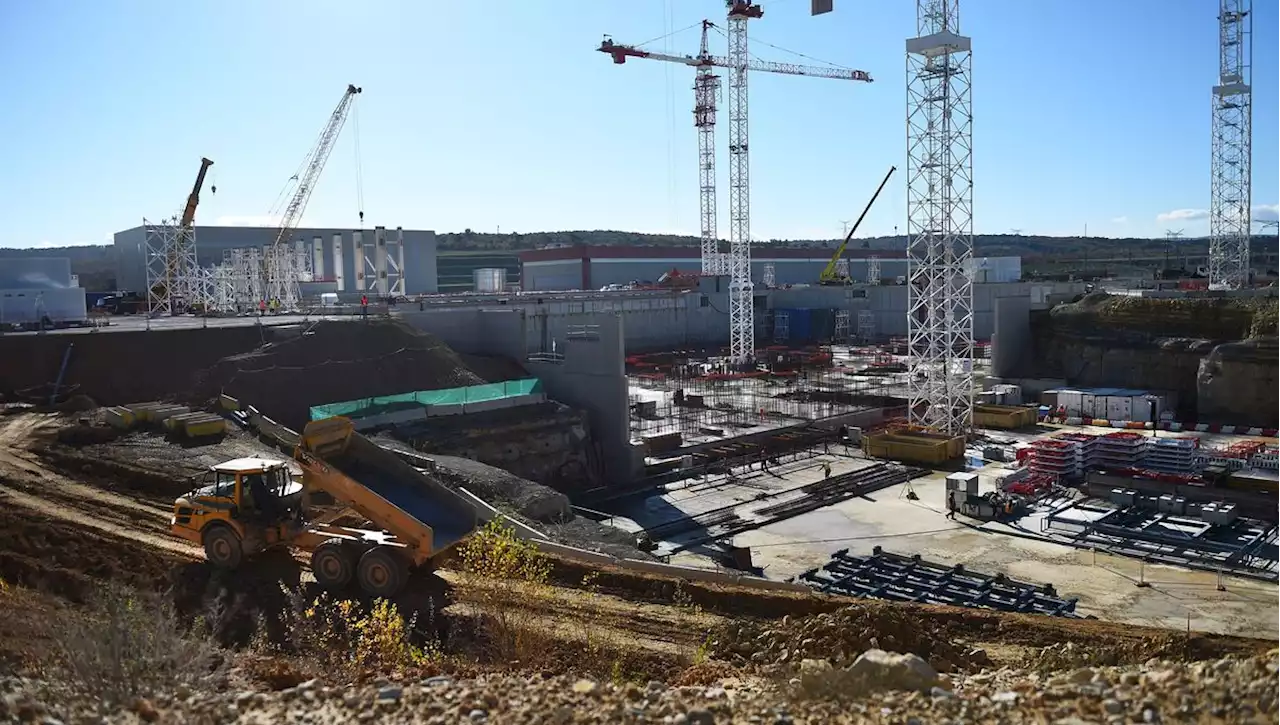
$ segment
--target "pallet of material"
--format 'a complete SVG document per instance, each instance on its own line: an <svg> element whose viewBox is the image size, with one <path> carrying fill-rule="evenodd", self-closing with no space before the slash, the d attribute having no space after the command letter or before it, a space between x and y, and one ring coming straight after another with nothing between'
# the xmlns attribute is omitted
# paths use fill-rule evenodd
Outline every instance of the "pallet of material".
<svg viewBox="0 0 1280 725"><path fill-rule="evenodd" d="M226 421L219 416L204 412L193 412L182 415L174 416L165 421L165 428L175 434L179 434L189 438L200 438L214 436L223 434L226 429Z"/></svg>
<svg viewBox="0 0 1280 725"><path fill-rule="evenodd" d="M107 424L114 428L121 430L129 430L136 424L137 420L136 416L133 411L127 408L118 406L106 409L104 416Z"/></svg>

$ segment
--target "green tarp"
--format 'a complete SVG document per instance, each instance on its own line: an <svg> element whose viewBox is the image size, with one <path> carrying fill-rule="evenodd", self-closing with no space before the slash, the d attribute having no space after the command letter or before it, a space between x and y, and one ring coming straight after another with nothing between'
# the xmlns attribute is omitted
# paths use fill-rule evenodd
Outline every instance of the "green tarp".
<svg viewBox="0 0 1280 725"><path fill-rule="evenodd" d="M465 405L543 392L539 379L530 378L521 380L445 389L413 392L319 405L310 408L310 419L315 420L336 416L359 418L408 408L443 405Z"/></svg>

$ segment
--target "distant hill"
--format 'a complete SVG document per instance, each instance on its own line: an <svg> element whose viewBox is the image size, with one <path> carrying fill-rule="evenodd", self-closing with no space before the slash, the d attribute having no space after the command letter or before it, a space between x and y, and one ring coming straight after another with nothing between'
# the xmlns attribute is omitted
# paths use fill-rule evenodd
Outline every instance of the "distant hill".
<svg viewBox="0 0 1280 725"><path fill-rule="evenodd" d="M1048 259L1056 261L1091 260L1129 256L1157 256L1165 253L1166 239L1075 237L1057 237L1006 234L1002 235L976 235L975 254L982 256L1020 256L1030 262ZM466 230L460 233L439 233L437 237L440 251L515 251L547 247L576 245L686 247L698 246L699 238L691 236L649 234L612 230L571 231L495 234ZM110 244L26 249L0 248L0 264L7 258L46 257L65 257L70 259L73 273L79 275L81 284L87 291L110 291L115 289L115 258ZM773 239L757 241L755 245L794 248L830 248L840 243L838 239L814 240ZM849 245L856 250L866 245L877 250L904 250L906 237L856 238ZM1207 247L1207 239L1181 239L1172 246L1173 253L1203 254ZM1254 236L1254 244L1275 254L1276 236Z"/></svg>

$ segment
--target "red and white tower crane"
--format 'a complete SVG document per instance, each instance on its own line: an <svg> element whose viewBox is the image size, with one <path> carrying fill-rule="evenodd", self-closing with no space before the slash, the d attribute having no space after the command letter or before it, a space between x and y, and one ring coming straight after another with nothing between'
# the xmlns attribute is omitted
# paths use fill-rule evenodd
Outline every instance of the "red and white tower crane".
<svg viewBox="0 0 1280 725"><path fill-rule="evenodd" d="M700 50L696 56L681 56L651 52L605 39L597 50L610 55L617 64L625 63L628 58L642 58L682 64L696 68L694 115L699 137L699 162L702 270L704 274L725 274L730 276L730 356L735 363L749 363L754 355L754 328L753 285L750 274L749 160L748 151L747 72L752 71L868 82L873 80L865 71L834 67L811 66L763 61L750 58L747 52L747 20L762 17L761 6L742 0L727 0L729 56L714 56L708 50L708 30L716 25L703 20ZM715 131L719 78L712 70L718 67L730 70L729 133L730 161L730 251L727 256L719 253L716 224Z"/></svg>

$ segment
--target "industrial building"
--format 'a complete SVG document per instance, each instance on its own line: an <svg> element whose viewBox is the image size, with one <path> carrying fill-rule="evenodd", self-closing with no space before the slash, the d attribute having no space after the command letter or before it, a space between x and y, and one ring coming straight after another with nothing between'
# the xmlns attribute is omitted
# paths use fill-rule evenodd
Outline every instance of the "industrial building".
<svg viewBox="0 0 1280 725"><path fill-rule="evenodd" d="M674 268L682 272L697 272L700 268L700 250L692 247L634 247L581 245L520 252L522 288L526 291L570 290L590 290L612 285L624 285L634 282L653 282ZM814 284L831 259L835 249L772 248L762 244L752 251L752 278L758 285L764 281L766 267L771 265L776 286ZM1017 282L1021 277L1021 260L1017 257L986 257L973 259L975 283L994 283ZM879 267L879 278L889 284L907 275L907 259L904 251L874 251ZM846 255L850 279L866 282L872 253L864 249Z"/></svg>
<svg viewBox="0 0 1280 725"><path fill-rule="evenodd" d="M354 231L347 229L300 228L293 231L292 239L306 244L313 252L315 279L328 282L342 283L337 291L349 292L356 291L356 257L353 246ZM260 248L271 245L278 230L264 227L195 226L195 238L199 266L204 267L222 263L226 251L239 248ZM403 234L404 281L406 294L428 294L437 292L436 234L432 230L400 230ZM118 288L139 291L147 289L146 264L146 227L138 226L114 234ZM374 243L374 229L359 231L366 249ZM335 255L335 242L342 239L340 249ZM388 238L395 237L397 230L388 229ZM338 271L335 259L341 259L342 269Z"/></svg>
<svg viewBox="0 0 1280 725"><path fill-rule="evenodd" d="M86 318L86 297L75 276L70 272L70 261L66 258L8 258L0 268L0 327L35 324L43 320L54 324L83 322Z"/></svg>

